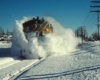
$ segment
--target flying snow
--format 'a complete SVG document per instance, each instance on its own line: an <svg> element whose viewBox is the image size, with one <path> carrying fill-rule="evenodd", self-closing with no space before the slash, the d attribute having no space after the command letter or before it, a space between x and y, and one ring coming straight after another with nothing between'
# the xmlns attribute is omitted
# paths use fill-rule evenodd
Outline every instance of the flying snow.
<svg viewBox="0 0 100 80"><path fill-rule="evenodd" d="M54 19L50 17L45 17L44 19L50 23L51 25L52 23L53 29L53 33L48 34L42 37L37 37L35 33L33 32L28 33L28 40L26 39L25 34L23 31L23 26L22 24L26 21L30 20L30 18L25 17L24 19L19 21L17 19L16 22L16 27L14 29L13 33L12 46L12 50L11 50L13 55L16 56L24 56L24 57L29 59L44 58L49 56L52 55L56 54L57 55L68 54L69 56L69 52L75 50L76 47L78 43L78 41L74 34L74 32L70 29L64 29L63 26L62 26Z"/></svg>

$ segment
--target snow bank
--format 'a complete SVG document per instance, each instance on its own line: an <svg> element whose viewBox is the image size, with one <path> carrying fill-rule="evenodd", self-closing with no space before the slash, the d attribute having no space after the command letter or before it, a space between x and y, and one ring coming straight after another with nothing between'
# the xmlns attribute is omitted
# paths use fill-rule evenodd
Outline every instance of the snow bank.
<svg viewBox="0 0 100 80"><path fill-rule="evenodd" d="M35 58L33 59L38 58L44 58L51 55L55 54L57 55L66 54L70 55L69 54L68 52L74 50L76 46L78 43L73 31L70 29L65 29L54 19L50 17L45 17L45 21L46 20L50 23L52 24L53 28L53 34L48 34L43 37L36 37L36 34L33 32L31 32L27 34L28 38L28 40L26 39L25 34L23 31L23 27L22 25L24 22L29 20L31 18L24 18L24 19L20 21L16 20L16 26L13 32L12 47L12 54L15 56L19 56L21 55L27 58Z"/></svg>
<svg viewBox="0 0 100 80"><path fill-rule="evenodd" d="M14 60L13 58L8 57L6 58L0 58L0 68L1 66L2 65L6 63L10 62Z"/></svg>
<svg viewBox="0 0 100 80"><path fill-rule="evenodd" d="M0 41L0 48L10 48L12 44L11 42L7 43L6 41Z"/></svg>

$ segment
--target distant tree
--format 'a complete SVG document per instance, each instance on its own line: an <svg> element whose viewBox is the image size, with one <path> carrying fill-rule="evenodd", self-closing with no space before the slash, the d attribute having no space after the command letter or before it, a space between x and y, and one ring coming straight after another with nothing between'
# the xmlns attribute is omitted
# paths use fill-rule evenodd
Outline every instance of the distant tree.
<svg viewBox="0 0 100 80"><path fill-rule="evenodd" d="M87 40L88 37L86 29L83 27L79 27L79 29L78 27L76 31L75 29L75 34L77 37L81 37L83 42L83 40Z"/></svg>
<svg viewBox="0 0 100 80"><path fill-rule="evenodd" d="M14 34L12 33L14 32L10 32L10 35Z"/></svg>
<svg viewBox="0 0 100 80"><path fill-rule="evenodd" d="M98 40L98 33L96 32L92 34L92 39L97 40Z"/></svg>
<svg viewBox="0 0 100 80"><path fill-rule="evenodd" d="M6 35L9 36L10 34L10 33L8 29L7 28Z"/></svg>
<svg viewBox="0 0 100 80"><path fill-rule="evenodd" d="M0 26L0 37L2 34L2 28Z"/></svg>
<svg viewBox="0 0 100 80"><path fill-rule="evenodd" d="M0 28L0 37L4 36L5 34L4 30L1 26Z"/></svg>
<svg viewBox="0 0 100 80"><path fill-rule="evenodd" d="M4 37L5 33L4 30L2 30L2 34Z"/></svg>

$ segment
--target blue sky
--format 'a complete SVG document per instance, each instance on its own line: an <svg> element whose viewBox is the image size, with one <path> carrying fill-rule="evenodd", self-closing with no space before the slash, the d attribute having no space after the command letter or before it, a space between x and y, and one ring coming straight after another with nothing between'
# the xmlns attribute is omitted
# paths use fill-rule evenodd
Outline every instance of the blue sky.
<svg viewBox="0 0 100 80"><path fill-rule="evenodd" d="M50 16L54 18L65 28L72 28L74 31L77 27L82 26L86 26L84 25L86 24L82 25L83 24L86 17L90 11L90 0L0 0L0 26L4 28L5 30L8 29L11 31L12 31L15 25L15 20L19 20L23 18L25 16L29 16L27 17L34 16L38 16L42 17L46 16Z"/></svg>

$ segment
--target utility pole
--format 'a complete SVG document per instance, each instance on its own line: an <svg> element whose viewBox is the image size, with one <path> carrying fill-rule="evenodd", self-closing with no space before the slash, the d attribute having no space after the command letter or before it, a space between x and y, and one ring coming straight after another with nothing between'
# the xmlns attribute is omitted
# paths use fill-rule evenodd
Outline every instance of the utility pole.
<svg viewBox="0 0 100 80"><path fill-rule="evenodd" d="M83 27L81 25L81 33L82 45L83 43Z"/></svg>
<svg viewBox="0 0 100 80"><path fill-rule="evenodd" d="M98 29L98 40L100 40L100 33L99 29L100 27L100 23L99 25L100 19L99 20L100 16L99 18L99 12L97 12L97 16L98 24L97 23Z"/></svg>
<svg viewBox="0 0 100 80"><path fill-rule="evenodd" d="M76 35L77 37L81 37L82 43L83 45L83 40L85 39L86 33L85 26L80 26L76 31Z"/></svg>
<svg viewBox="0 0 100 80"><path fill-rule="evenodd" d="M99 36L99 27L100 27L100 24L99 24L100 20L99 20L99 13L100 13L100 10L97 9L100 8L100 4L99 4L100 3L100 0L91 0L91 3L94 3L94 5L90 5L91 8L95 8L96 10L92 10L90 12L96 12L97 13L97 28L98 28L98 40L100 40L100 38L99 38L100 36ZM98 5L99 4L99 5Z"/></svg>
<svg viewBox="0 0 100 80"><path fill-rule="evenodd" d="M81 26L80 29L82 42L83 45L83 40L85 40L86 35L86 31L85 27L87 26Z"/></svg>

